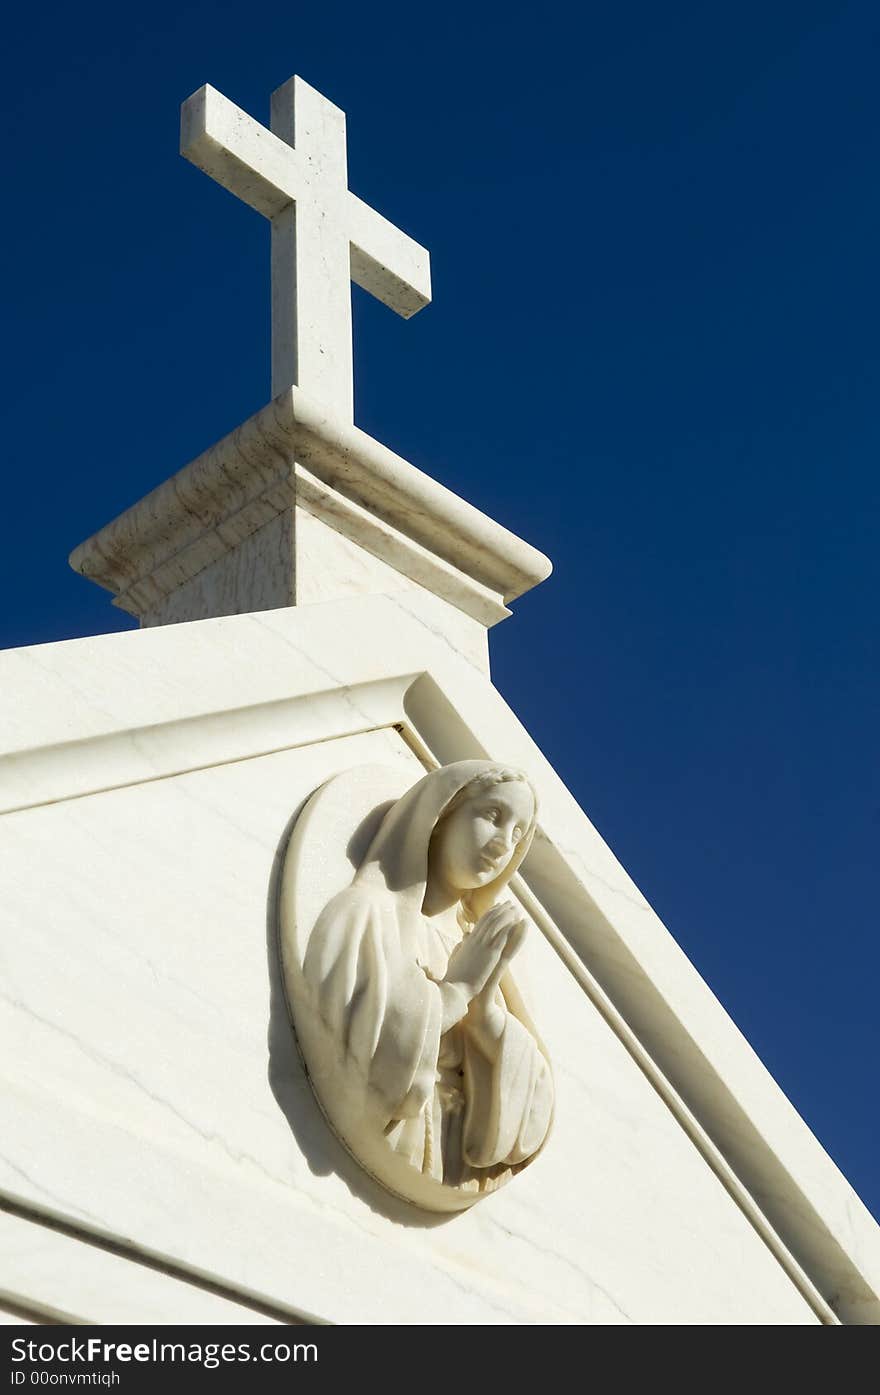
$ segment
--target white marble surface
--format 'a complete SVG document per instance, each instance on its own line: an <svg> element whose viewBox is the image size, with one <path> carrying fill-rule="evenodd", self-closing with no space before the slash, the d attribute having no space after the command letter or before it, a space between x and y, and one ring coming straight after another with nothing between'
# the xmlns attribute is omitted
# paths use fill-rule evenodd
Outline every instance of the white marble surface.
<svg viewBox="0 0 880 1395"><path fill-rule="evenodd" d="M880 1251L876 1226L485 678L458 656L435 623L435 596L414 597L374 597L15 651L0 656L0 729L9 736L0 776L14 810L0 821L4 873L5 1037L27 1069L12 1072L2 1185L9 1193L236 1284L243 1291L342 1320L355 1320L355 1303L393 1262L392 1320L417 1321L427 1303L447 1321L811 1321L814 1314L682 1128L548 946L535 937L531 988L558 1070L559 1103L552 1147L480 1217L417 1232L381 1212L334 1167L313 1124L290 1127L307 1094L274 1030L266 953L266 887L284 822L298 798L341 763L392 757L413 768L423 742L440 761L481 754L526 766L539 788L543 837L528 858L526 879L676 1085L825 1292L837 1292L845 1321L869 1321ZM279 1073L268 1079L267 1026L280 1051ZM339 1276L355 1264L356 1291L340 1292ZM308 1270L284 1262L288 1253L311 1256ZM547 1212L545 1195L560 1198L561 1211Z"/></svg>
<svg viewBox="0 0 880 1395"><path fill-rule="evenodd" d="M298 1315L281 1313L271 1316L238 1302L234 1296L218 1294L163 1269L153 1268L78 1237L61 1233L38 1221L0 1212L0 1255L3 1261L0 1282L0 1311L5 1300L28 1309L45 1322L104 1324L130 1324L153 1323L165 1325L202 1324L270 1325L298 1320Z"/></svg>
<svg viewBox="0 0 880 1395"><path fill-rule="evenodd" d="M346 118L342 111L299 77L293 77L271 95L271 130L267 130L209 85L201 88L184 103L181 112L181 153L222 185L271 220L272 232L272 396L296 383L351 421L353 413L351 279L407 319L431 299L429 255L426 250L347 190Z"/></svg>
<svg viewBox="0 0 880 1395"><path fill-rule="evenodd" d="M295 603L294 509L281 512L159 600L152 608L142 611L139 616L144 627L179 623L211 616L238 614L284 607Z"/></svg>
<svg viewBox="0 0 880 1395"><path fill-rule="evenodd" d="M814 1315L635 1066L539 935L523 952L523 986L556 1066L559 1095L554 1137L532 1167L473 1211L434 1227L391 1203L348 1161L319 1114L299 1065L282 1002L267 920L273 864L291 809L327 775L350 764L396 761L420 769L396 733L388 732L350 737L6 816L3 829L6 974L2 1000L5 1080L0 1181L6 1191L272 1302L345 1322L811 1322ZM45 848L56 848L48 878Z"/></svg>

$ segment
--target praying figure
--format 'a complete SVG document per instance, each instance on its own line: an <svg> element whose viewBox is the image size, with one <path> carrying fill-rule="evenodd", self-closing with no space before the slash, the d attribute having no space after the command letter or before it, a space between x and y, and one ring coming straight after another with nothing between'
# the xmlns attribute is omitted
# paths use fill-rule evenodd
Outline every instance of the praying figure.
<svg viewBox="0 0 880 1395"><path fill-rule="evenodd" d="M351 884L331 899L318 917L304 947L302 970L305 992L336 1057L331 1079L312 1072L320 1103L352 1153L390 1189L441 1209L456 1209L495 1187L528 1163L540 1149L550 1128L554 1095L551 1067L509 969L528 929L519 907L501 894L527 852L535 830L536 796L524 773L485 761L468 759L430 772L390 806Z"/></svg>

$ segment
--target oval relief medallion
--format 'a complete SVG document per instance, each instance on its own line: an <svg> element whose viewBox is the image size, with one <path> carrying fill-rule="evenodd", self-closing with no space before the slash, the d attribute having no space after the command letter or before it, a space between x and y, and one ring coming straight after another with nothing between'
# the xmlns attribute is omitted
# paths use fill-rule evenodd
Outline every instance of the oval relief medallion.
<svg viewBox="0 0 880 1395"><path fill-rule="evenodd" d="M511 965L528 929L522 911L505 889L531 844L537 812L536 796L525 774L487 761L462 761L433 771L413 785L405 771L381 767L359 767L334 777L312 796L295 823L284 866L280 905L281 950L285 986L297 1040L316 1098L334 1131L357 1162L392 1192L430 1211L462 1210L524 1168L543 1146L552 1119L554 1091L549 1060L516 987Z"/></svg>

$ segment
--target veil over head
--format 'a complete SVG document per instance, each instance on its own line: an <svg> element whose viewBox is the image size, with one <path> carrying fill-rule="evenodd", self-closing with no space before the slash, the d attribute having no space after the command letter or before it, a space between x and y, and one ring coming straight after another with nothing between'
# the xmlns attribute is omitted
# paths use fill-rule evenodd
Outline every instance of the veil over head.
<svg viewBox="0 0 880 1395"><path fill-rule="evenodd" d="M525 857L534 836L537 810L537 796L526 774L500 763L483 760L463 760L429 772L398 800L388 812L368 849L365 859L355 878L355 884L378 883L404 901L409 914L420 914L427 884L429 844L434 831L455 798L471 784L495 776L513 778L526 785L532 794L533 810L529 825L507 864L493 881L470 892L464 898L470 918L475 920L494 903Z"/></svg>

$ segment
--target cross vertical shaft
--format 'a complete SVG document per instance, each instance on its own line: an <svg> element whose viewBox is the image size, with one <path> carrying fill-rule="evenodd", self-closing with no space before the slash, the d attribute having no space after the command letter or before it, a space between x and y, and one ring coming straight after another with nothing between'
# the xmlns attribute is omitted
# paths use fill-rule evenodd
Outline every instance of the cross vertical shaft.
<svg viewBox="0 0 880 1395"><path fill-rule="evenodd" d="M274 92L271 101L271 130L297 152L302 162L303 176L314 197L292 203L272 220L272 395L276 395L294 382L321 401L343 413L349 421L353 416L353 380L349 237L346 230L347 168L345 113L296 76Z"/></svg>

